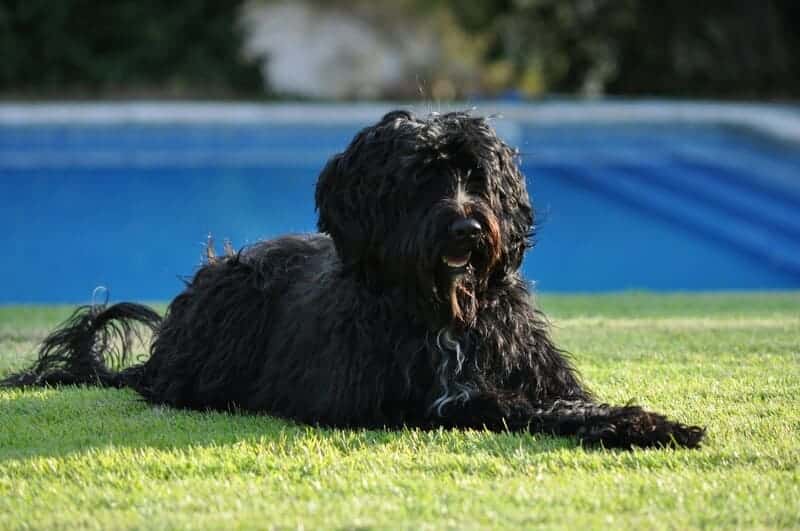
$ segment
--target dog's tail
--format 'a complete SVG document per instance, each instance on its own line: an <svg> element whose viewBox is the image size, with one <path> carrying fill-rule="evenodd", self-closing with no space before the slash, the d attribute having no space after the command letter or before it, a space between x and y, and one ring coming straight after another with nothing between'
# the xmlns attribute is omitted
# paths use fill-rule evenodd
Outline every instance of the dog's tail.
<svg viewBox="0 0 800 531"><path fill-rule="evenodd" d="M125 368L129 365L134 341L140 337L140 325L156 332L163 318L148 306L124 302L112 305L98 304L78 307L69 318L44 339L38 351L38 357L32 367L19 373L13 374L0 381L0 387L43 386L65 384L80 384L110 387L124 387L142 371L143 365Z"/></svg>

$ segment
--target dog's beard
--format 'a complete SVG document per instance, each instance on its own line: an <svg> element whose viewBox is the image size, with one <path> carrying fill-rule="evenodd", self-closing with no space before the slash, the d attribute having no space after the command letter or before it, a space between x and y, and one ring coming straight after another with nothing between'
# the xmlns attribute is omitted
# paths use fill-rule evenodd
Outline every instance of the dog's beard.
<svg viewBox="0 0 800 531"><path fill-rule="evenodd" d="M457 329L474 325L479 309L479 301L482 293L486 289L492 272L501 259L501 246L500 227L494 215L488 210L472 207L468 214L474 216L483 228L483 233L477 242L467 248L455 246L452 242L446 242L436 251L437 269L435 290L445 312L446 319ZM468 257L467 263L462 266L460 257Z"/></svg>
<svg viewBox="0 0 800 531"><path fill-rule="evenodd" d="M423 318L429 330L434 331L451 325L456 331L472 326L475 322L480 309L480 302L492 276L502 261L502 247L501 226L493 212L486 205L474 203L459 211L453 208L451 204L428 209L425 216L411 223L415 230L405 230L401 227L391 233L384 243L376 257L382 281L403 290L406 299L414 309L414 314ZM449 228L460 216L468 216L480 223L482 230L479 238L466 244L453 241L449 236Z"/></svg>
<svg viewBox="0 0 800 531"><path fill-rule="evenodd" d="M469 278L461 278L451 282L449 297L450 313L454 322L462 324L470 324L474 321L477 314L478 306L473 279Z"/></svg>

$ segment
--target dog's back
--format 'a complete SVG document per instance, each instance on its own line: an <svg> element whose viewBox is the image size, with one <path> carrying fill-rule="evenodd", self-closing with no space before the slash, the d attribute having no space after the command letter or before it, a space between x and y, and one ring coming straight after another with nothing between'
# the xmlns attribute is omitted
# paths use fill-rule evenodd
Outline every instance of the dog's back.
<svg viewBox="0 0 800 531"><path fill-rule="evenodd" d="M208 263L199 270L183 292L172 301L153 344L150 359L146 362L142 378L135 387L151 401L179 407L225 409L236 407L251 409L253 393L258 391L256 383L263 375L266 363L280 363L280 357L291 357L291 352L280 352L290 345L276 346L279 338L285 336L289 325L302 316L292 314L292 300L325 281L324 277L331 269L329 264L337 259L330 239L323 235L296 235L261 242L245 248L237 254Z"/></svg>
<svg viewBox="0 0 800 531"><path fill-rule="evenodd" d="M397 313L394 294L375 294L345 271L328 236L319 234L283 237L252 245L236 255L205 265L171 304L159 330L141 377L133 386L152 402L193 409L239 409L270 413L304 422L331 425L398 425L408 419L392 414L390 402L403 401L411 391L406 384L411 367L402 367L397 358L413 363L412 353L419 352L425 337L420 325ZM429 383L415 375L415 384L428 387Z"/></svg>

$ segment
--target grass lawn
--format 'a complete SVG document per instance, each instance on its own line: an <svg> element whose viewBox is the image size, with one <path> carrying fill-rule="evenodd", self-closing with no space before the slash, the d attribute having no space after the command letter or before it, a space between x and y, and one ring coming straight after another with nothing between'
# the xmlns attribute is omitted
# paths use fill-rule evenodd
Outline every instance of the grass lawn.
<svg viewBox="0 0 800 531"><path fill-rule="evenodd" d="M682 420L707 426L709 438L701 450L606 451L581 449L573 439L479 432L359 431L319 430L265 417L176 411L142 404L131 391L69 388L64 390L0 391L0 529L65 528L123 529L140 528L412 528L592 528L621 527L682 529L694 527L800 528L800 293L769 294L687 295L542 296L539 303L552 318L558 343L570 350L589 385L610 402L634 401ZM0 307L0 374L22 366L38 340L70 311L63 307Z"/></svg>

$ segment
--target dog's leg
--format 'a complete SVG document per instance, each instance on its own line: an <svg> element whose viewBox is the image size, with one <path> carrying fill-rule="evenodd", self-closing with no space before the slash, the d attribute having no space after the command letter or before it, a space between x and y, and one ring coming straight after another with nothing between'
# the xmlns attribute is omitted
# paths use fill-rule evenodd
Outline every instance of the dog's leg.
<svg viewBox="0 0 800 531"><path fill-rule="evenodd" d="M669 420L663 415L647 411L635 405L613 406L583 401L565 401L559 400L542 407L534 407L530 429L534 431L548 432L560 435L576 435L585 444L619 448L644 447L697 447L704 436L705 429L695 426L689 426Z"/></svg>
<svg viewBox="0 0 800 531"><path fill-rule="evenodd" d="M705 429L695 426L689 426L669 420L661 414L649 412L637 406L611 406L583 400L556 400L548 403L532 404L522 396L510 394L505 396L482 396L476 397L445 412L442 423L451 427L486 429L495 431L532 432L546 433L562 436L577 436L582 443L610 448L653 447L697 447L704 436Z"/></svg>

